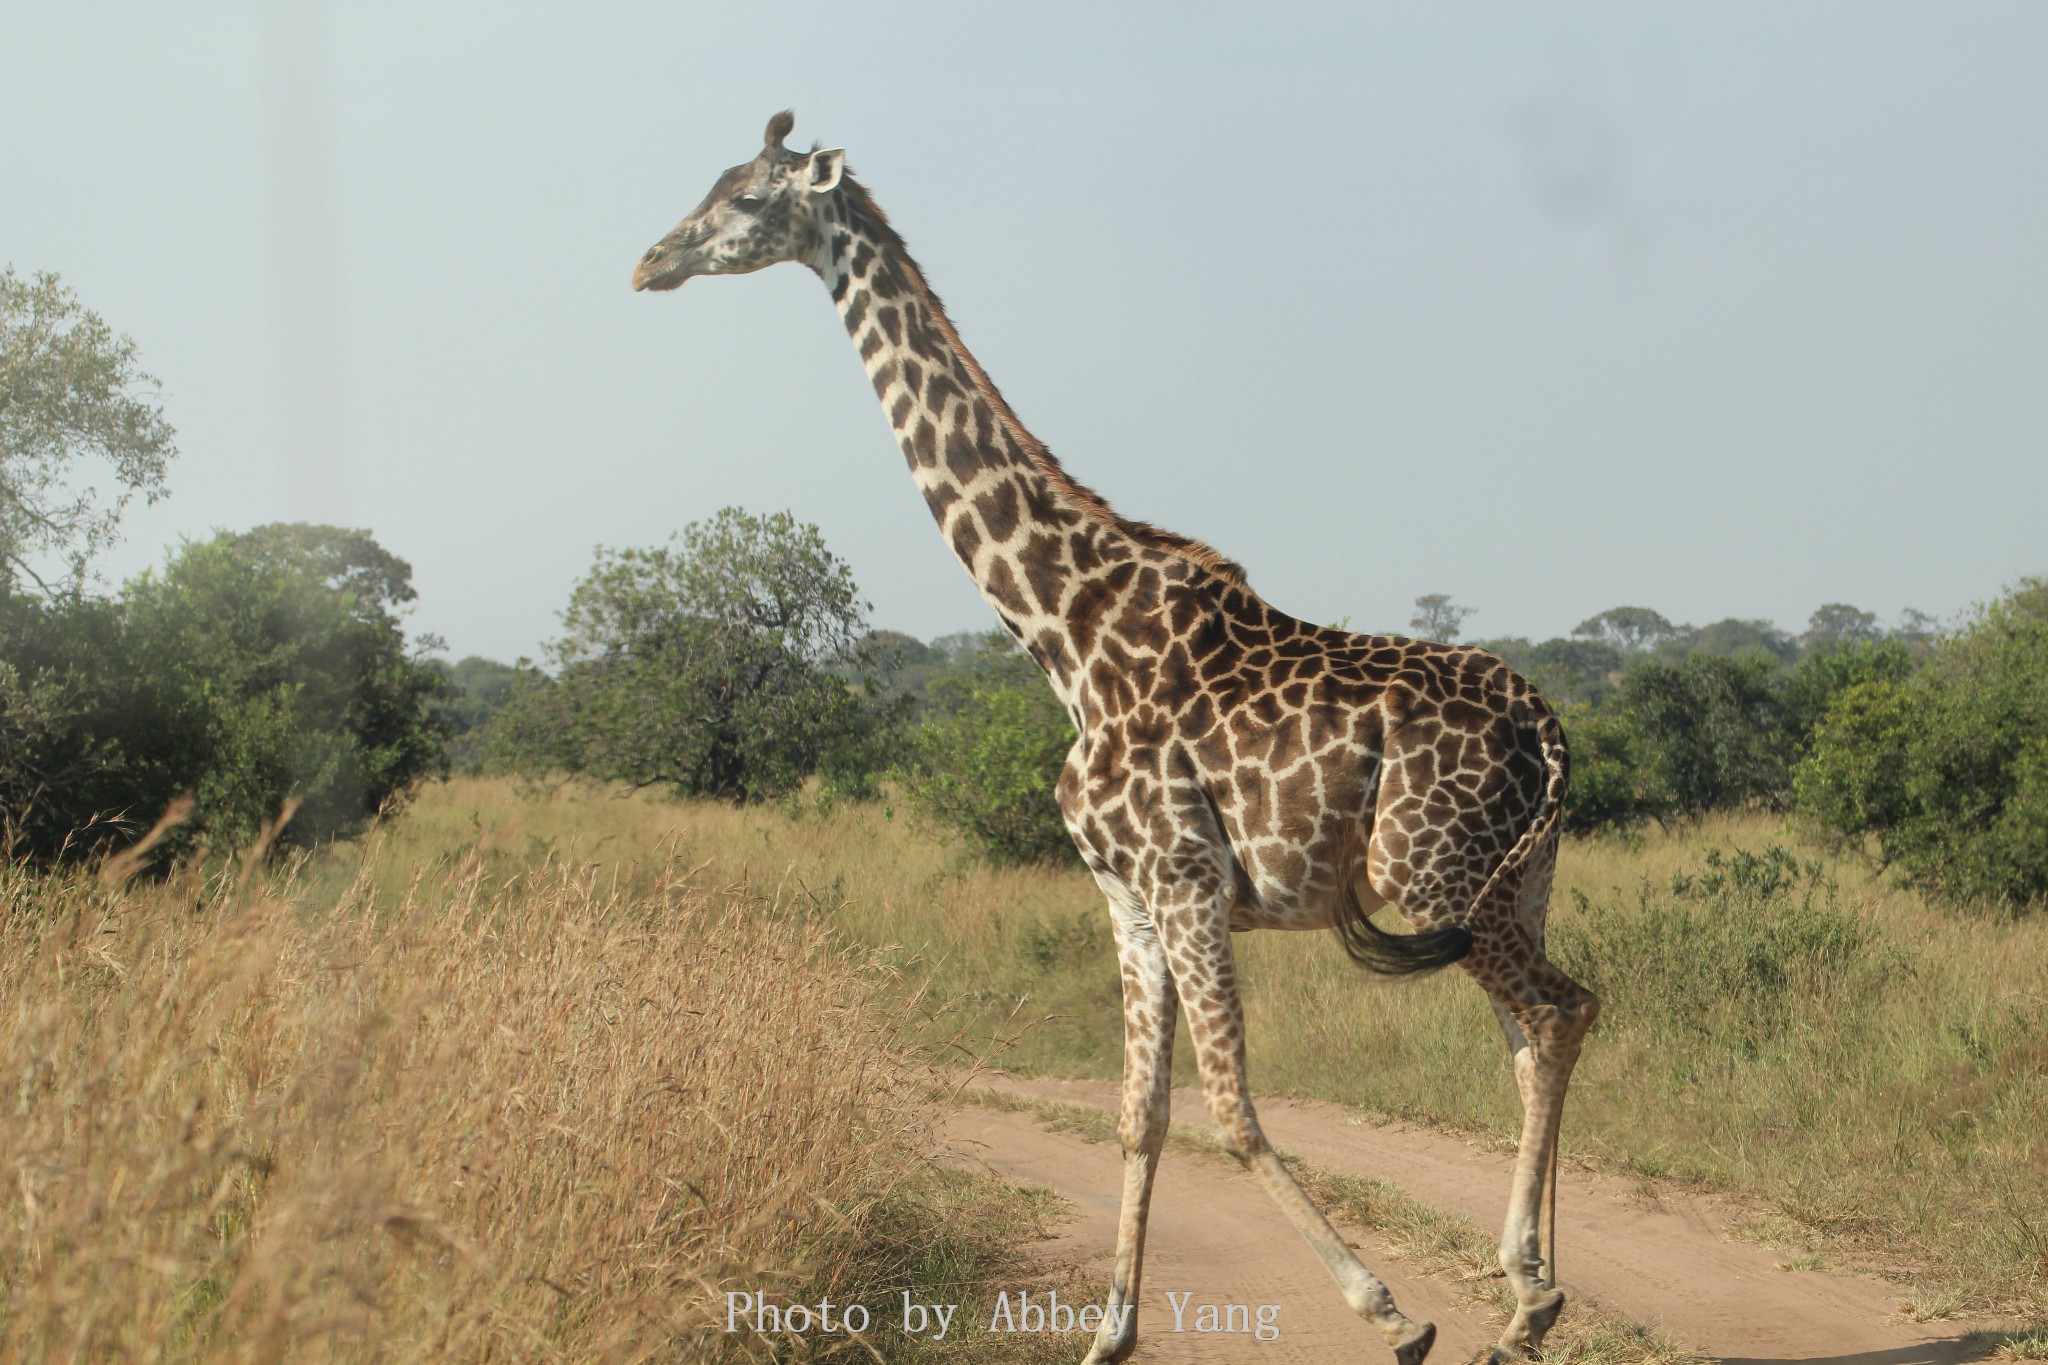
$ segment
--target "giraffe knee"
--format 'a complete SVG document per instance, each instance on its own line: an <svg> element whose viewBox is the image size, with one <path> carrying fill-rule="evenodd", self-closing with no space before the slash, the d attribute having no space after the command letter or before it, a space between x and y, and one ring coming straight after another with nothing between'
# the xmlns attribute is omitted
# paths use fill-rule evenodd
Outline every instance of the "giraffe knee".
<svg viewBox="0 0 2048 1365"><path fill-rule="evenodd" d="M1118 1126L1118 1134L1122 1150L1126 1156L1141 1155L1156 1157L1163 1148L1168 1126L1166 1119L1145 1110L1135 1114L1127 1113L1121 1117Z"/></svg>
<svg viewBox="0 0 2048 1365"><path fill-rule="evenodd" d="M1599 1012L1600 1003L1597 997L1574 984L1564 1000L1545 1002L1514 1011L1515 1020L1531 1044L1539 1062L1548 1064L1555 1060L1568 1062L1576 1057L1581 1045Z"/></svg>
<svg viewBox="0 0 2048 1365"><path fill-rule="evenodd" d="M1590 991L1585 991L1581 987L1582 997L1574 1011L1582 1036L1596 1020L1601 1009L1601 1000Z"/></svg>
<svg viewBox="0 0 2048 1365"><path fill-rule="evenodd" d="M1269 1145L1248 1105L1228 1100L1211 1102L1211 1113L1222 1149L1241 1164L1249 1165L1254 1158L1267 1150Z"/></svg>

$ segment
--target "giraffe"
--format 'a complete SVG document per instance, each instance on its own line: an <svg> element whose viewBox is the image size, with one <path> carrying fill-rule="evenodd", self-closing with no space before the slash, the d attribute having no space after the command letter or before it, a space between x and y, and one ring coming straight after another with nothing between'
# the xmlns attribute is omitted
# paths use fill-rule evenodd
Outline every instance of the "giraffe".
<svg viewBox="0 0 2048 1365"><path fill-rule="evenodd" d="M1086 1362L1121 1362L1135 1349L1147 1207L1167 1130L1176 1011L1185 1011L1207 1105L1226 1148L1270 1194L1329 1269L1349 1305L1383 1334L1399 1365L1424 1361L1436 1328L1407 1317L1288 1173L1262 1131L1247 1087L1245 1030L1230 935L1256 929L1334 929L1351 958L1379 973L1410 974L1457 963L1486 993L1506 1038L1525 1116L1499 1255L1518 1304L1490 1359L1531 1360L1563 1308L1564 1292L1545 1275L1538 1230L1568 1080L1599 1001L1546 958L1543 935L1569 760L1557 714L1501 660L1479 649L1317 627L1283 614L1252 591L1241 568L1204 543L1123 516L1072 477L1016 416L965 345L887 216L846 170L843 149L789 150L792 114L771 119L759 155L724 172L703 201L636 264L635 290L674 290L692 276L747 273L785 260L806 263L828 287L918 486L946 541L1009 631L1041 666L1078 732L1055 789L1064 822L1109 905L1124 1000L1123 1200L1105 1316ZM1392 906L1413 932L1384 930L1370 916Z"/></svg>

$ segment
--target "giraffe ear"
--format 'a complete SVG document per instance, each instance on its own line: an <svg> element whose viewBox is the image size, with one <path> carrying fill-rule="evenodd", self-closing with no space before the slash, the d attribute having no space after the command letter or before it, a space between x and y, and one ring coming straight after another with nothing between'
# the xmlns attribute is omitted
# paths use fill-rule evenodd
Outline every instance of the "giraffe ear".
<svg viewBox="0 0 2048 1365"><path fill-rule="evenodd" d="M807 180L808 188L815 193L827 193L837 187L842 177L844 168L844 149L824 149L811 152Z"/></svg>

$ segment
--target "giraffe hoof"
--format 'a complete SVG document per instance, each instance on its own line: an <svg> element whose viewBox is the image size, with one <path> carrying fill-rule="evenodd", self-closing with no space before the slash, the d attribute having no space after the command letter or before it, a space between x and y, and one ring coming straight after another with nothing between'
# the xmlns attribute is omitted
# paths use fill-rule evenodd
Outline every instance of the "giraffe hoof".
<svg viewBox="0 0 2048 1365"><path fill-rule="evenodd" d="M1431 1350L1436 1337L1436 1329L1433 1323L1412 1324L1412 1330L1395 1344L1395 1358L1398 1365L1421 1365Z"/></svg>
<svg viewBox="0 0 2048 1365"><path fill-rule="evenodd" d="M1546 1294L1519 1306L1513 1319L1489 1359L1489 1365L1510 1365L1535 1359L1545 1337L1557 1320L1565 1303L1565 1295L1561 1289L1552 1288Z"/></svg>
<svg viewBox="0 0 2048 1365"><path fill-rule="evenodd" d="M1530 1347L1538 1349L1558 1319L1564 1306L1566 1297L1562 1289L1553 1288L1549 1294L1532 1306L1524 1308L1519 1315L1525 1320Z"/></svg>

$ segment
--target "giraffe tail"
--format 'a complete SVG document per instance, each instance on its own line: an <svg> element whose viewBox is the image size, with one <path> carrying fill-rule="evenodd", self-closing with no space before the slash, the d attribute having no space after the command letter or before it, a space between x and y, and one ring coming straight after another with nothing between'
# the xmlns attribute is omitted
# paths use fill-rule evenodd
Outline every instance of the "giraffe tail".
<svg viewBox="0 0 2048 1365"><path fill-rule="evenodd" d="M1347 872L1356 865L1355 848L1359 832L1355 826L1347 832L1339 857L1341 891L1334 929L1346 953L1354 963L1379 975L1405 976L1436 970L1464 958L1473 946L1470 933L1460 925L1414 933L1395 933L1378 926L1359 900Z"/></svg>
<svg viewBox="0 0 2048 1365"><path fill-rule="evenodd" d="M1382 928L1369 917L1347 884L1335 928L1346 953L1354 963L1380 975L1411 975L1436 970L1465 958L1472 946L1472 937L1464 927L1455 925L1416 933L1395 933Z"/></svg>
<svg viewBox="0 0 2048 1365"><path fill-rule="evenodd" d="M1343 881L1335 928L1348 956L1356 963L1378 974L1407 975L1435 970L1463 959L1472 948L1472 936L1461 924L1412 934L1393 933L1375 924L1358 899L1347 876ZM1569 783L1569 756L1561 722L1555 711L1538 701L1529 724L1535 730L1546 773L1544 795L1534 819L1490 875L1471 905L1474 910L1486 903L1506 877L1519 870L1537 848L1556 833ZM1349 847L1340 852L1340 868L1354 866ZM1347 835L1347 842L1357 839L1355 831Z"/></svg>

